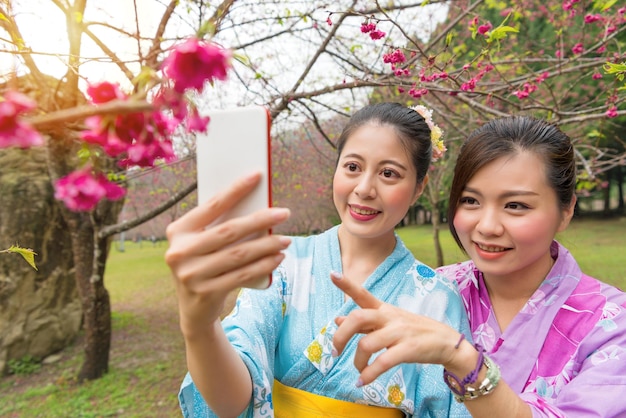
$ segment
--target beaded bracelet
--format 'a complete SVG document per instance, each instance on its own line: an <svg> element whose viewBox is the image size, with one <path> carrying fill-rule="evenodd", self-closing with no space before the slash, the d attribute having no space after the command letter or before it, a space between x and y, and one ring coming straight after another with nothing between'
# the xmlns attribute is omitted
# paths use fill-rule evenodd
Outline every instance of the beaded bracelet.
<svg viewBox="0 0 626 418"><path fill-rule="evenodd" d="M477 350L479 354L476 367L465 376L462 380L453 373L444 369L443 376L446 383L451 390L457 402L463 402L467 400L471 400L483 395L487 395L493 391L500 379L500 371L498 367L488 356L484 354L484 349L478 344L473 345ZM487 373L486 377L477 388L473 386L483 365L487 367ZM463 333L455 346L457 350L465 337Z"/></svg>

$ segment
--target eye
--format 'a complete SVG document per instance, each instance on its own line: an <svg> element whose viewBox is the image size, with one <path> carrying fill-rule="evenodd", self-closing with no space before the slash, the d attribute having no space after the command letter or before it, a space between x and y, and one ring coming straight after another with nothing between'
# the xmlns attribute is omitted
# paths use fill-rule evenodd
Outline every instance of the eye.
<svg viewBox="0 0 626 418"><path fill-rule="evenodd" d="M349 171L354 172L358 170L358 165L355 163L347 163L345 166Z"/></svg>
<svg viewBox="0 0 626 418"><path fill-rule="evenodd" d="M477 205L478 203L478 201L474 198L470 196L464 196L460 198L459 203L459 204L464 205Z"/></svg>
<svg viewBox="0 0 626 418"><path fill-rule="evenodd" d="M520 202L510 202L505 205L505 209L506 208L514 210L522 210L527 209L530 207Z"/></svg>
<svg viewBox="0 0 626 418"><path fill-rule="evenodd" d="M395 170L389 169L386 168L381 171L381 174L386 178L399 177L399 175Z"/></svg>

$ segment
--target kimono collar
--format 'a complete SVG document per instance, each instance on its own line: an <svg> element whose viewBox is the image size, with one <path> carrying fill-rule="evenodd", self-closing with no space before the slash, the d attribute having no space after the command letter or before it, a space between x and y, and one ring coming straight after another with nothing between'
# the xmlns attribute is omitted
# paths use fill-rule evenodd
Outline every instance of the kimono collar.
<svg viewBox="0 0 626 418"><path fill-rule="evenodd" d="M575 289L581 277L581 271L569 251L554 240L550 249L555 262L552 268L542 283L511 322L504 333L500 334L491 305L482 274L474 268L474 273L478 276L479 298L483 306L488 306L490 313L490 318L483 318L487 327L492 327L497 338L495 342L490 348L492 358L501 366L503 378L516 392L521 393L534 366L555 317L563 304Z"/></svg>

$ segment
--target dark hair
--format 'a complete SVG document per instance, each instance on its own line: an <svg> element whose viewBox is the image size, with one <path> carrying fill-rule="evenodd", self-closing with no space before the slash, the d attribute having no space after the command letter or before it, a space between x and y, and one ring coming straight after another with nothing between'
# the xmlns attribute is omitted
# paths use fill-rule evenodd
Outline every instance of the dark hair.
<svg viewBox="0 0 626 418"><path fill-rule="evenodd" d="M448 221L450 230L459 247L463 249L461 243L454 227L453 220L463 192L470 179L485 165L504 156L514 155L523 151L532 152L545 162L547 182L555 192L561 209L567 208L570 204L575 192L576 180L576 167L573 148L570 138L557 127L547 121L525 116L514 116L496 119L489 122L472 132L462 146L456 162L450 194L448 213Z"/></svg>
<svg viewBox="0 0 626 418"><path fill-rule="evenodd" d="M432 152L431 132L423 117L416 111L398 103L384 102L366 106L355 112L344 128L337 142L338 157L340 156L347 140L354 131L368 123L376 123L382 125L389 125L394 128L402 144L409 154L416 170L418 183L422 182L426 175L430 165Z"/></svg>

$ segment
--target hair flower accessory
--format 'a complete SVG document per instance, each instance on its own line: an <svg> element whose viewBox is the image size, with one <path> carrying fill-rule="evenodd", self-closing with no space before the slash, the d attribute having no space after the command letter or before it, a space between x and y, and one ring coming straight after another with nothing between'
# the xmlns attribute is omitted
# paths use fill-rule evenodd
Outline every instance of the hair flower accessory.
<svg viewBox="0 0 626 418"><path fill-rule="evenodd" d="M422 116L430 129L431 133L432 151L432 160L435 161L442 157L447 149L444 144L442 137L443 136L443 132L440 127L433 122L432 115L432 110L422 105L417 105L410 108L414 110Z"/></svg>

